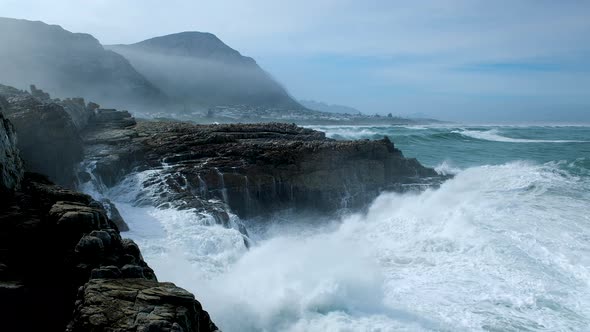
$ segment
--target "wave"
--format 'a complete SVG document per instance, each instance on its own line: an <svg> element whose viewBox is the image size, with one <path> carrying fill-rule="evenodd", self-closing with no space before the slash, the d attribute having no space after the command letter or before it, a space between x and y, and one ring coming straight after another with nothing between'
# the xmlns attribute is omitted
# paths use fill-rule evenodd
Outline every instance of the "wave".
<svg viewBox="0 0 590 332"><path fill-rule="evenodd" d="M492 129L487 131L467 130L453 130L452 133L454 133L473 138L481 140L500 142L517 143L586 143L590 141L576 140L549 140L531 139L513 138L507 137L500 135L498 129Z"/></svg>
<svg viewBox="0 0 590 332"><path fill-rule="evenodd" d="M384 193L378 197L365 214L348 215L337 221L337 226L307 225L307 231L293 231L288 228L273 231L271 236L261 235L249 251L245 248L239 231L216 226L191 211L135 206L129 202L145 196L131 178L123 188L110 191L111 199L116 202L131 228L130 236L139 243L145 258L163 281L172 281L194 292L223 331L389 331L584 330L590 323L590 237L590 203L590 186L588 179L570 174L570 170L586 165L588 160L581 159L574 162L537 164L514 162L496 166L481 166L458 170L447 164L440 164L440 170L456 173L455 177L436 188L417 194ZM299 223L299 216L292 215L290 223Z"/></svg>

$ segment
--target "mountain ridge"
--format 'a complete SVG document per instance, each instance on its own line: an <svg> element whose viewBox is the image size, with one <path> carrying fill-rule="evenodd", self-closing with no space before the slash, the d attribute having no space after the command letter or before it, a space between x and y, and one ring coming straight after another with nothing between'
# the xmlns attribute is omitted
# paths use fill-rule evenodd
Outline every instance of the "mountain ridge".
<svg viewBox="0 0 590 332"><path fill-rule="evenodd" d="M142 75L120 54L105 49L95 37L86 33L74 33L64 29L58 25L52 25L42 22L0 17L0 68L3 75L3 82L21 88L25 88L32 84L42 86L53 95L63 97L74 95L93 100L99 100L120 107L160 105L167 101L165 94Z"/></svg>
<svg viewBox="0 0 590 332"><path fill-rule="evenodd" d="M208 107L213 106L246 105L257 107L296 109L305 109L291 97L284 87L258 65L253 58L244 56L238 51L230 47L212 33L192 31L178 33L155 37L132 44L109 45L105 47L125 56L135 68L169 95L183 105Z"/></svg>

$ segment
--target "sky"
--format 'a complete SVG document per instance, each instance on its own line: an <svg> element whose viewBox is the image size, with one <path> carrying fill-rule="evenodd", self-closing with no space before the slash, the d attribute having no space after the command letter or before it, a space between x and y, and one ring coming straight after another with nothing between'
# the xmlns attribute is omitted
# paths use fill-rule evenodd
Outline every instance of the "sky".
<svg viewBox="0 0 590 332"><path fill-rule="evenodd" d="M296 99L309 99L355 107L366 113L418 114L451 121L522 122L590 122L590 0L549 0L430 0L418 1L374 0L299 0L295 1L259 0L82 0L0 0L0 16L37 20L60 25L71 32L89 32L104 44L131 43L157 36L184 31L202 31L214 33L228 45L253 58L285 87Z"/></svg>

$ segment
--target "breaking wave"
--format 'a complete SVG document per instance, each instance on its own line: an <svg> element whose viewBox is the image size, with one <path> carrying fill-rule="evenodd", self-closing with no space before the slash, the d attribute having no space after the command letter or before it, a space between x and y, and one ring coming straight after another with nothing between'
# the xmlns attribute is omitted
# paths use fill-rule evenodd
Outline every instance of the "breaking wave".
<svg viewBox="0 0 590 332"><path fill-rule="evenodd" d="M555 140L535 139L513 138L500 135L499 129L492 129L487 131L467 130L455 130L451 133L456 133L465 136L477 139L490 141L512 143L586 143L590 142L590 141L576 140Z"/></svg>
<svg viewBox="0 0 590 332"><path fill-rule="evenodd" d="M146 259L163 281L172 281L192 291L224 331L505 331L584 330L590 322L590 183L579 169L587 170L587 160L581 159L572 162L545 163L513 162L495 166L480 166L461 169L441 164L439 169L458 174L439 188L416 194L383 193L364 214L353 214L323 225L307 223L296 215L289 216L288 224L300 223L301 227L280 227L270 219L262 228L277 227L271 232L259 232L250 250L245 247L238 230L214 225L204 216L189 210L143 206L134 203L131 193L140 189L124 183L125 188L115 188L107 194L117 203L131 230L127 235L138 242ZM250 233L257 231L255 225L249 224Z"/></svg>

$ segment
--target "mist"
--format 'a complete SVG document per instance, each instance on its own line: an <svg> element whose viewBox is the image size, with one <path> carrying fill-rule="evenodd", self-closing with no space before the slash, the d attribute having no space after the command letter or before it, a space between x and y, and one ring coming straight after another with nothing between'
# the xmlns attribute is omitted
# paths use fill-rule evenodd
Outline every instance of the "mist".
<svg viewBox="0 0 590 332"><path fill-rule="evenodd" d="M218 106L247 105L257 107L282 107L301 108L297 103L293 101L283 87L257 65L253 59L244 57L227 61L223 59L223 53L219 59L214 55L207 58L170 54L161 54L157 51L144 50L130 46L115 45L106 47L122 55L129 60L132 65L151 82L158 86L165 94L171 98L171 107L181 109L185 107L201 109Z"/></svg>
<svg viewBox="0 0 590 332"><path fill-rule="evenodd" d="M81 97L101 104L105 107L129 108L158 107L164 104L167 98L162 92L133 68L125 58L118 54L104 49L97 39L88 34L68 32L60 27L38 22L0 18L0 42L3 46L0 50L0 59L1 83L28 90L29 85L33 84L58 98Z"/></svg>

